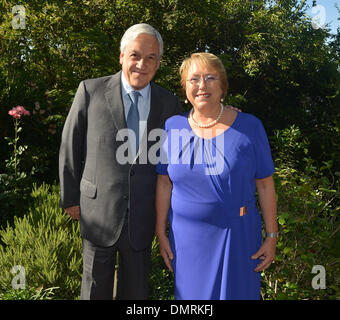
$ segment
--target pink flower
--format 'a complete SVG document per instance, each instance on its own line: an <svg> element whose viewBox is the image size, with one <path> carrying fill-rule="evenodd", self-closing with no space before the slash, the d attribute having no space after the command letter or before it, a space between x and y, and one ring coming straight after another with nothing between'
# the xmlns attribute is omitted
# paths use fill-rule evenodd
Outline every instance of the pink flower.
<svg viewBox="0 0 340 320"><path fill-rule="evenodd" d="M16 107L11 109L8 113L10 115L14 118L17 119L19 119L23 116L29 116L30 114L31 113L22 106L16 106Z"/></svg>

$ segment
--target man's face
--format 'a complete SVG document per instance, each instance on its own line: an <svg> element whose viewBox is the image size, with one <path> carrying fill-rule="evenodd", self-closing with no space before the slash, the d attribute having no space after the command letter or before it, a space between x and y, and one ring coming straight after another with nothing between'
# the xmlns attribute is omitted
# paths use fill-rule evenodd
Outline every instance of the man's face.
<svg viewBox="0 0 340 320"><path fill-rule="evenodd" d="M140 90L147 86L154 76L160 65L159 48L159 44L156 37L148 34L140 34L135 40L131 40L126 47L124 52L120 54L120 61L124 75L129 84L136 90Z"/></svg>

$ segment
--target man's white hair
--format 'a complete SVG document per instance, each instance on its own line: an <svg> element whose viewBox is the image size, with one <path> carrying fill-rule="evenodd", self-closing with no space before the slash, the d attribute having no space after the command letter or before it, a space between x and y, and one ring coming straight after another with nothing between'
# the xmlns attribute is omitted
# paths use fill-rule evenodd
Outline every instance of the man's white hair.
<svg viewBox="0 0 340 320"><path fill-rule="evenodd" d="M159 45L159 57L161 57L163 53L163 49L164 47L162 38L159 32L149 24L141 23L142 24L137 24L132 26L128 29L126 31L123 36L121 40L120 47L120 52L124 54L126 47L131 40L135 40L140 34L147 34L155 36L157 38Z"/></svg>

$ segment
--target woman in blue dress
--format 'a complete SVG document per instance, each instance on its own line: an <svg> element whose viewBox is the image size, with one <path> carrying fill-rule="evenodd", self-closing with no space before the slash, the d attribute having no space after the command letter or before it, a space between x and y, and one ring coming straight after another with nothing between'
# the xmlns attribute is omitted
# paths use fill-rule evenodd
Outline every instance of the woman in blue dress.
<svg viewBox="0 0 340 320"><path fill-rule="evenodd" d="M161 160L157 167L158 176L156 192L156 209L157 213L156 232L160 246L160 252L168 268L175 273L175 299L202 300L260 299L260 273L271 265L275 257L277 235L276 200L273 178L274 168L267 136L260 120L251 114L238 112L228 107L223 107L222 103L227 91L227 78L223 64L215 55L208 53L196 53L183 61L180 71L182 89L193 107L190 112L168 118L165 125L165 133L161 140ZM256 190L257 190L267 237L262 242L262 222L256 203ZM168 221L170 225L168 236L167 231Z"/></svg>

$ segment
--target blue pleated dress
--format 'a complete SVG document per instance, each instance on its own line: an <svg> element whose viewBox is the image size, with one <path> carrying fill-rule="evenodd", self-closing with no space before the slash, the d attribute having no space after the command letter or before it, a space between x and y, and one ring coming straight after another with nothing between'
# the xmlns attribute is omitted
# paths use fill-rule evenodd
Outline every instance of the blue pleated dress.
<svg viewBox="0 0 340 320"><path fill-rule="evenodd" d="M174 254L173 265L175 280L175 300L205 300L260 299L260 273L254 271L260 260L252 260L251 256L258 250L262 242L262 224L255 197L255 179L266 178L275 172L267 136L260 120L251 114L239 113L230 128L211 139L203 139L194 134L188 122L188 112L167 119L165 126L165 133L161 141L161 162L156 166L158 174L168 174L173 184L169 216L170 228L169 239ZM246 207L246 214L242 213L242 207Z"/></svg>

